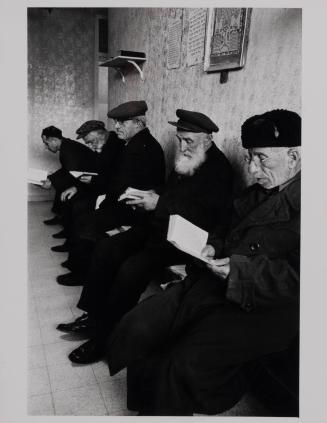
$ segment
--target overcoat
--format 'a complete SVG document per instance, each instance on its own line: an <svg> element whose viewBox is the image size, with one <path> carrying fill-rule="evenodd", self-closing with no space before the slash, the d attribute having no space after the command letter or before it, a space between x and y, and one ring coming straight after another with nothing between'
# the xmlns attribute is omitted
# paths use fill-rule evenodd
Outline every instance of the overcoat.
<svg viewBox="0 0 327 423"><path fill-rule="evenodd" d="M227 280L220 279L204 267L193 265L187 269L188 275L185 280L169 288L163 293L150 297L139 304L123 318L112 336L108 351L108 361L111 375L128 366L128 408L136 410L145 410L154 415L186 415L194 413L216 414L232 407L242 396L251 380L256 360L268 354L287 349L299 330L300 212L300 173L285 186L267 191L256 185L252 186L241 199L235 202L236 221L224 241L220 236L220 228L208 240L216 247L216 257L230 257L230 274Z"/></svg>
<svg viewBox="0 0 327 423"><path fill-rule="evenodd" d="M59 154L59 160L62 167L51 175L49 175L49 179L54 187L56 191L62 192L64 190L72 186L76 183L76 179L68 172L72 170L95 172L97 171L97 154L85 145L79 142L67 138L63 138L62 141Z"/></svg>

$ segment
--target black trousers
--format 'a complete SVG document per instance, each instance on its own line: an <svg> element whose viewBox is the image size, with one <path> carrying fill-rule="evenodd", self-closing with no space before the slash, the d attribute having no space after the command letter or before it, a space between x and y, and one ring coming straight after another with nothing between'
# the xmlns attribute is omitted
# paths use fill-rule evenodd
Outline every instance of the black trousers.
<svg viewBox="0 0 327 423"><path fill-rule="evenodd" d="M178 250L166 241L150 246L146 243L148 234L142 227L134 227L126 232L97 242L92 259L92 263L77 307L90 313L98 323L99 334L109 333L122 316L136 305L140 297L155 274L166 266L185 263L189 256Z"/></svg>
<svg viewBox="0 0 327 423"><path fill-rule="evenodd" d="M124 225L130 226L136 224L141 220L142 224L145 219L140 218L138 214L130 208L120 203L114 203L104 208L100 208L79 216L75 219L71 233L69 245L69 261L71 265L72 271L78 275L86 275L89 268L90 262L95 245L95 243L103 238L108 238L106 232Z"/></svg>

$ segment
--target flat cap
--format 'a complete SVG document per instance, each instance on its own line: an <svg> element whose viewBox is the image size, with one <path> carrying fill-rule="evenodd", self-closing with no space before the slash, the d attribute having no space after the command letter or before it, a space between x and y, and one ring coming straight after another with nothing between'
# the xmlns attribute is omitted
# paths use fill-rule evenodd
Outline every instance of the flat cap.
<svg viewBox="0 0 327 423"><path fill-rule="evenodd" d="M61 139L62 137L62 131L54 126L50 126L45 128L42 130L41 136L49 137L53 137Z"/></svg>
<svg viewBox="0 0 327 423"><path fill-rule="evenodd" d="M91 121L87 121L80 126L76 131L76 134L78 134L77 139L82 138L83 138L89 133L92 131L100 129L105 129L105 125L104 122L95 120L89 120Z"/></svg>
<svg viewBox="0 0 327 423"><path fill-rule="evenodd" d="M244 148L269 147L293 147L301 145L301 118L297 113L282 109L277 109L258 115L252 116L243 123L241 130L242 145Z"/></svg>
<svg viewBox="0 0 327 423"><path fill-rule="evenodd" d="M189 132L201 133L206 133L210 134L213 132L218 132L219 129L213 121L207 116L203 114L198 112L185 110L181 109L176 109L176 115L180 119L176 122L169 121L167 122L174 126L178 128L177 129Z"/></svg>
<svg viewBox="0 0 327 423"><path fill-rule="evenodd" d="M148 109L147 103L144 101L128 101L130 102L123 103L109 111L107 114L108 117L113 119L122 120L127 120L137 116L145 115L145 114Z"/></svg>

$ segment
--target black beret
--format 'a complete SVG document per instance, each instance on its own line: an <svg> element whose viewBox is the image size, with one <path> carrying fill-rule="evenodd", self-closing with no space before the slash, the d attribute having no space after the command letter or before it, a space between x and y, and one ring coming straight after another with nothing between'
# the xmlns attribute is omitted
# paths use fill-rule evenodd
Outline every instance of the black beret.
<svg viewBox="0 0 327 423"><path fill-rule="evenodd" d="M127 120L137 116L145 115L145 114L148 109L147 103L144 101L128 101L130 102L123 103L109 111L107 114L108 117L113 119L122 120Z"/></svg>
<svg viewBox="0 0 327 423"><path fill-rule="evenodd" d="M53 137L61 139L62 137L62 131L54 126L50 126L45 128L44 128L41 135L47 137Z"/></svg>
<svg viewBox="0 0 327 423"><path fill-rule="evenodd" d="M282 109L277 109L258 115L253 116L245 121L242 126L241 131L242 145L244 148L269 147L293 147L301 145L301 118L297 113Z"/></svg>
<svg viewBox="0 0 327 423"><path fill-rule="evenodd" d="M183 131L201 133L206 133L210 134L213 132L218 132L219 128L215 124L210 118L203 114L198 112L184 110L182 109L177 109L176 114L179 119L177 122L167 121L172 125Z"/></svg>
<svg viewBox="0 0 327 423"><path fill-rule="evenodd" d="M100 129L105 129L105 125L104 122L95 120L89 120L91 121L87 121L80 126L76 131L76 134L78 134L77 139L82 138L83 138L89 133L92 131Z"/></svg>

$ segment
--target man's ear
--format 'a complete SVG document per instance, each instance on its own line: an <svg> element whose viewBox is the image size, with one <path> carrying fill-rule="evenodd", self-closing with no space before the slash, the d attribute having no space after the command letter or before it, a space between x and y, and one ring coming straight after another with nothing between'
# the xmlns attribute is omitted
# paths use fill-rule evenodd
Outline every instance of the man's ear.
<svg viewBox="0 0 327 423"><path fill-rule="evenodd" d="M212 134L207 134L204 141L204 146L206 151L210 148L213 142L213 139Z"/></svg>
<svg viewBox="0 0 327 423"><path fill-rule="evenodd" d="M299 161L300 159L300 152L298 148L294 147L293 148L289 148L288 153L287 153L290 160L290 163L293 168Z"/></svg>

